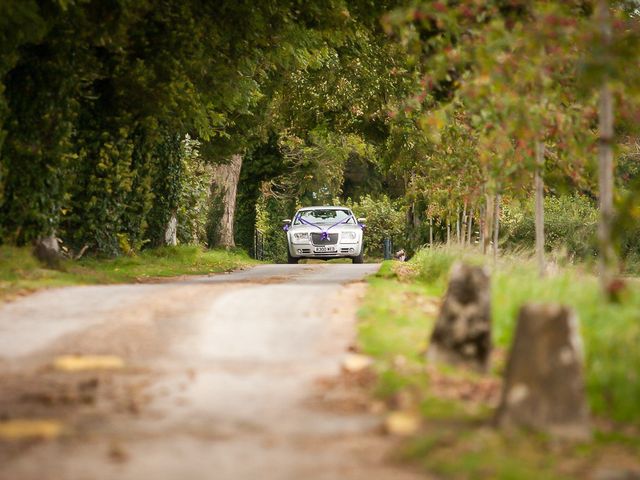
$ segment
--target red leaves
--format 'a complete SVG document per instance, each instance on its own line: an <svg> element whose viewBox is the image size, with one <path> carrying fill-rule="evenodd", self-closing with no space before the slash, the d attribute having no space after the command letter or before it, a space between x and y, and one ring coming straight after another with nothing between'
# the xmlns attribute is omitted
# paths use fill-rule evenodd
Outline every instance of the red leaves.
<svg viewBox="0 0 640 480"><path fill-rule="evenodd" d="M465 4L458 6L458 13L462 16L469 19L475 17L476 13L472 8Z"/></svg>
<svg viewBox="0 0 640 480"><path fill-rule="evenodd" d="M422 21L426 19L427 17L427 15L425 13L418 9L417 9L413 11L413 20L416 21Z"/></svg>
<svg viewBox="0 0 640 480"><path fill-rule="evenodd" d="M620 302L625 293L628 289L628 286L624 279L618 278L614 278L606 287L606 292L609 299L614 302Z"/></svg>
<svg viewBox="0 0 640 480"><path fill-rule="evenodd" d="M440 13L446 13L447 11L447 6L441 2L435 2L431 5L433 9Z"/></svg>
<svg viewBox="0 0 640 480"><path fill-rule="evenodd" d="M547 14L543 19L544 24L548 26L557 27L572 27L577 25L577 21L573 18L552 14Z"/></svg>

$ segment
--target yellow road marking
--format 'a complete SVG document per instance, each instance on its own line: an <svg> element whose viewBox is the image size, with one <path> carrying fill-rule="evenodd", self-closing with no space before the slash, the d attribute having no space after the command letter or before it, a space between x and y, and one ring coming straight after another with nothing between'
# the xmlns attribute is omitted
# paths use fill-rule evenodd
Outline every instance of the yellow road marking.
<svg viewBox="0 0 640 480"><path fill-rule="evenodd" d="M0 439L13 440L17 440L31 438L52 439L58 437L63 431L63 427L62 423L56 420L46 419L13 419L6 421L0 421Z"/></svg>
<svg viewBox="0 0 640 480"><path fill-rule="evenodd" d="M54 358L53 367L56 369L66 371L100 370L111 369L119 369L124 368L125 364L124 360L118 356L108 355L65 355Z"/></svg>

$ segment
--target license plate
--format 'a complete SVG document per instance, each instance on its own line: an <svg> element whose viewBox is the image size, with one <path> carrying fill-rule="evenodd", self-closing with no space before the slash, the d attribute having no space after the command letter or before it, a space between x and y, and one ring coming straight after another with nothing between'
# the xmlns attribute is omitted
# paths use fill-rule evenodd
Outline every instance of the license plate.
<svg viewBox="0 0 640 480"><path fill-rule="evenodd" d="M315 247L314 252L318 253L327 252L333 252L335 251L335 247L331 246L318 246L320 247Z"/></svg>

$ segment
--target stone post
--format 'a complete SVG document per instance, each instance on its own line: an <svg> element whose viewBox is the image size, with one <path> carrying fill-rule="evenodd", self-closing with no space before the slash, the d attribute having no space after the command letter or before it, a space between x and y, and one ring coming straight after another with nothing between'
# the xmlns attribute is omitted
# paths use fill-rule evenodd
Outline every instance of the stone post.
<svg viewBox="0 0 640 480"><path fill-rule="evenodd" d="M426 357L431 361L448 363L472 368L479 371L484 371L488 368L491 346L490 278L485 270L481 267L457 263L452 267L448 288L432 335Z"/></svg>
<svg viewBox="0 0 640 480"><path fill-rule="evenodd" d="M588 407L585 399L583 373L583 352L577 317L571 309L558 305L528 304L521 308L514 338L506 369L501 402L495 419L500 427L525 427L569 439L587 439L590 435Z"/></svg>

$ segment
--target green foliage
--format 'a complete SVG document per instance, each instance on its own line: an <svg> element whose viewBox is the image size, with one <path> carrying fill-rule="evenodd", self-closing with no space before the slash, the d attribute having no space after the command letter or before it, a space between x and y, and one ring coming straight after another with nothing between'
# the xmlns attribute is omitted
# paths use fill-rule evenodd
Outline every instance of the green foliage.
<svg viewBox="0 0 640 480"><path fill-rule="evenodd" d="M147 237L152 247L158 247L164 245L166 228L172 215L177 215L183 189L186 166L183 156L181 139L174 136L166 138L164 142L157 146L154 153L152 187L154 195L152 207L148 215L149 229Z"/></svg>
<svg viewBox="0 0 640 480"><path fill-rule="evenodd" d="M210 201L206 211L205 234L206 232L206 244L210 246L216 245L217 240L219 237L219 230L220 222L224 213L224 206L223 201L224 195L223 191L218 190L210 192Z"/></svg>
<svg viewBox="0 0 640 480"><path fill-rule="evenodd" d="M346 163L351 154L364 158L373 158L373 149L358 136L353 134L341 135L322 128L317 128L309 132L306 140L286 132L281 135L279 146L283 156L286 173L275 180L277 184L288 196L296 199L304 205L321 205L329 203L334 198L341 194L344 181L344 172Z"/></svg>
<svg viewBox="0 0 640 480"><path fill-rule="evenodd" d="M413 265L417 266L419 279L424 282L442 287L447 280L449 271L451 267L456 259L456 255L453 251L449 251L437 248L423 248L418 251L411 261Z"/></svg>
<svg viewBox="0 0 640 480"><path fill-rule="evenodd" d="M363 305L358 314L360 319L358 326L358 341L363 353L372 356L376 359L376 368L380 374L376 390L377 395L385 399L391 397L403 389L416 387L425 388L426 378L422 369L422 350L426 345L426 332L433 326L434 317L424 316L416 301L422 298L422 286L402 283L386 278L375 277L369 278L369 289ZM397 370L394 365L399 357L406 366L401 373Z"/></svg>
<svg viewBox="0 0 640 480"><path fill-rule="evenodd" d="M88 244L95 253L117 255L122 234L134 251L149 241L159 245L168 215L178 210L182 242L202 237L204 183L196 180L204 165L182 163L175 153L175 139L188 134L199 141L206 162L217 162L232 153L243 153L266 139L270 129L285 130L275 101L291 73L321 66L320 59L357 38L344 0L314 1L297 4L278 2L225 1L207 5L196 0L160 2L115 0L111 2L52 2L45 7L31 1L0 5L0 148L0 223L4 241L23 243L55 231L75 248ZM339 148L340 143L329 139L326 149ZM367 40L358 41L359 48L366 48ZM321 150L326 147L322 140L315 142ZM371 17L362 14L371 29Z"/></svg>
<svg viewBox="0 0 640 480"><path fill-rule="evenodd" d="M242 168L238 187L237 204L235 223L235 236L236 244L254 253L254 238L256 227L258 208L264 208L262 203L258 204L263 195L263 191L273 179L282 175L286 168L280 151L275 136L271 136L265 144L261 145L246 155Z"/></svg>
<svg viewBox="0 0 640 480"><path fill-rule="evenodd" d="M264 260L279 263L285 263L287 260L287 243L286 236L282 228L282 220L286 218L291 218L294 212L294 206L289 202L284 202L273 196L262 196L258 201L256 208L257 212L256 221L256 228L262 237L264 250L263 249Z"/></svg>
<svg viewBox="0 0 640 480"><path fill-rule="evenodd" d="M199 152L199 142L187 135L181 145L182 175L180 181L181 187L177 201L178 241L185 244L203 244L207 237L206 227L208 211L210 202L210 191L212 175L211 167L204 162Z"/></svg>
<svg viewBox="0 0 640 480"><path fill-rule="evenodd" d="M0 217L8 240L20 244L25 244L35 239L55 232L61 215L62 204L68 183L67 168L73 157L69 151L74 120L78 106L74 96L77 92L78 73L73 71L73 66L67 56L72 54L73 48L62 32L51 33L51 45L47 48L33 46L23 49L21 55L12 68L4 77L2 82L7 109L6 114L0 121L7 133L2 147L0 164L5 173L3 195L0 199Z"/></svg>
<svg viewBox="0 0 640 480"><path fill-rule="evenodd" d="M106 133L94 138L87 136L83 142L83 147L71 173L76 180L69 188L65 219L62 225L68 235L69 243L78 250L85 244L94 250L112 256L120 253L120 244L119 235L126 233L125 221L129 206L135 172L132 168L134 145L126 136L113 139ZM127 243L133 247L133 242L128 239Z"/></svg>
<svg viewBox="0 0 640 480"><path fill-rule="evenodd" d="M357 203L347 199L345 205L352 209L357 218L366 217L366 227L364 237L366 255L382 257L383 248L383 242L385 238L389 237L397 244L401 238L404 230L406 215L404 208L401 203L392 201L388 196L384 195L373 197L369 195L364 195Z"/></svg>
<svg viewBox="0 0 640 480"><path fill-rule="evenodd" d="M627 67L636 64L639 38L637 16L621 3L614 3L613 42L606 52L589 9L579 2L537 1L527 4L469 0L434 2L315 0L304 2L229 0L211 3L195 0L113 0L109 2L6 2L0 5L0 231L3 241L24 244L55 231L73 250L89 244L92 254L112 255L162 243L167 220L176 213L181 243L204 242L216 230L220 204L208 191L210 165L237 153L244 156L236 225L239 244L252 247L258 202L275 216L295 206L353 199L369 219L369 254L379 255L382 236L392 235L397 246L410 250L427 241L429 219L434 221L436 237L464 208L477 216L486 195L498 191L516 200L529 198L534 147L539 140L547 145L547 175L553 192L578 190L594 196L594 87L607 75L614 80L620 113L616 133L627 138L619 171L622 186L634 192L633 140L637 132L637 83ZM587 241L563 236L566 223L554 220L550 204L550 249L562 240L577 257L591 255ZM620 235L623 252L637 252L635 229L622 222L631 235ZM520 222L509 239L529 242L530 221ZM199 154L186 154L178 144L188 134ZM631 193L623 208L636 223L639 216ZM374 206L383 193L393 205L378 212Z"/></svg>
<svg viewBox="0 0 640 480"><path fill-rule="evenodd" d="M598 213L596 205L584 195L577 195L547 196L544 203L545 215L545 250L550 251L565 251L570 258L582 260L592 257L596 254L596 234L598 218ZM501 221L505 245L513 247L533 247L535 240L534 209L533 199L523 204L513 201L503 203Z"/></svg>

